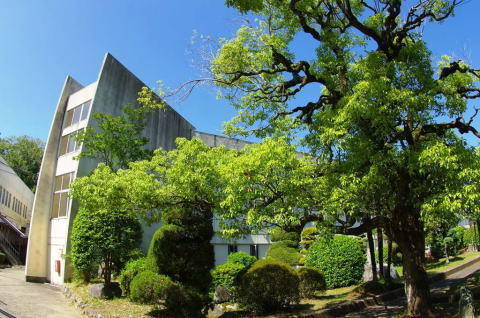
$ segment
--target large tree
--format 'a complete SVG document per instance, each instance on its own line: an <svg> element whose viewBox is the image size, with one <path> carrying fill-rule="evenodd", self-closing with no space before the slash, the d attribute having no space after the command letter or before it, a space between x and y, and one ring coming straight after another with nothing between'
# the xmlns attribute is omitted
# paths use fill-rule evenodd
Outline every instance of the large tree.
<svg viewBox="0 0 480 318"><path fill-rule="evenodd" d="M0 156L4 158L10 166L32 191L35 191L35 189L44 149L44 142L39 139L26 136L16 137L0 138Z"/></svg>
<svg viewBox="0 0 480 318"><path fill-rule="evenodd" d="M457 178L468 174L466 168L474 159L472 150L460 136L470 133L480 138L480 134L472 125L474 117L464 117L469 101L480 97L480 91L477 85L480 73L463 62L444 57L435 65L419 30L427 22L440 22L450 17L462 0L418 0L409 2L398 0L378 1L352 0L226 0L227 5L255 16L256 20L240 27L234 38L221 40L221 46L211 62L211 80L224 89L223 94L240 112L226 127L229 133L245 135L252 131L259 136L292 129L303 131L306 143L314 153L328 158L332 164L328 173L335 174L340 181L339 193L344 192L351 209L345 209L382 228L402 249L409 317L432 315L424 257L425 239L423 221L430 217L452 212L460 200L456 196L467 178ZM296 38L301 34L315 46L310 59L298 59ZM378 196L381 201L377 210L368 209ZM295 100L306 100L298 106ZM351 191L342 191L347 186Z"/></svg>

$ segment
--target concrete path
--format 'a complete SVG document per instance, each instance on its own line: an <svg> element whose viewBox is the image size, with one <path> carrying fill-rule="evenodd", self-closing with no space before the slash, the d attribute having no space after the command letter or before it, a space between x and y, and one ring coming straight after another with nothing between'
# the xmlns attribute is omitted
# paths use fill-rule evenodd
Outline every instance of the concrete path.
<svg viewBox="0 0 480 318"><path fill-rule="evenodd" d="M48 284L38 284L25 282L25 276L23 267L16 268L0 269L0 318L9 316L1 313L4 311L18 318L80 318L84 317L81 313L67 302L59 289Z"/></svg>
<svg viewBox="0 0 480 318"><path fill-rule="evenodd" d="M390 317L401 312L405 310L406 306L406 297L401 297L386 303L385 305L381 305L368 307L361 311L352 313L345 316L345 317L350 318L367 318L386 317ZM480 270L480 263L477 263L447 277L447 279L436 282L431 284L431 291L432 295L438 292L452 284L467 277L476 272Z"/></svg>

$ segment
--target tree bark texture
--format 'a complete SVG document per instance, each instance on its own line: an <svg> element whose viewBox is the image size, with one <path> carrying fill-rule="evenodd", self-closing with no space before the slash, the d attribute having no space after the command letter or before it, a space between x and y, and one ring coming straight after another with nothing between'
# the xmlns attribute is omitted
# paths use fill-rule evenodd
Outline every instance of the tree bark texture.
<svg viewBox="0 0 480 318"><path fill-rule="evenodd" d="M399 211L395 211L390 228L394 239L399 246L403 254L403 266L405 286L405 292L407 299L407 306L406 317L433 317L430 296L428 277L425 268L425 237L423 225L420 219L420 213L412 208L407 210Z"/></svg>
<svg viewBox="0 0 480 318"><path fill-rule="evenodd" d="M379 272L378 272L380 280L384 278L383 263L383 232L381 228L377 228L377 240L378 256Z"/></svg>
<svg viewBox="0 0 480 318"><path fill-rule="evenodd" d="M372 271L372 277L373 281L379 280L378 279L376 266L375 255L375 251L372 232L371 230L368 230L367 233L368 244L369 248L370 260Z"/></svg>

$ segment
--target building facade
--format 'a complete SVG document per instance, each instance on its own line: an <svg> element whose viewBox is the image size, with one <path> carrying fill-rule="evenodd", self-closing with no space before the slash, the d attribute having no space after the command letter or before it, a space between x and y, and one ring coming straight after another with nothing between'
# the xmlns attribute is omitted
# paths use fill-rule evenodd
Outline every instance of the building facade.
<svg viewBox="0 0 480 318"><path fill-rule="evenodd" d="M66 78L56 109L51 126L39 175L33 210L27 256L26 277L27 281L42 282L50 282L54 284L61 284L71 276L70 267L66 263L65 256L70 248L69 238L77 209L76 203L68 197L69 185L75 178L84 176L96 168L98 161L91 158L74 159L82 150L82 145L75 142L72 134L88 126L95 127L97 123L91 115L95 112L110 113L117 116L122 114L123 106L127 104L136 105L138 93L145 84L109 54L106 54L97 79L94 83L83 86L70 77ZM170 107L148 115L143 135L149 139L148 149L162 148L169 151L175 147L175 139L179 137L191 138L196 137L203 140L212 147L223 145L238 150L247 143L239 140L197 132L194 126ZM229 251L242 250L262 258L269 243L264 235L256 235L234 242L227 242L216 236L212 241L215 250L216 264L224 263ZM146 251L153 234L161 224L145 227L141 248Z"/></svg>

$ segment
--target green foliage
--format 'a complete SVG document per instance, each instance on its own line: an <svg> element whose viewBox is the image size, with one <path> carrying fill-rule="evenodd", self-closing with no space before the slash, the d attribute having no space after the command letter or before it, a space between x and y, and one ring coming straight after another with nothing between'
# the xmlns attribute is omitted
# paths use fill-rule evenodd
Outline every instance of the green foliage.
<svg viewBox="0 0 480 318"><path fill-rule="evenodd" d="M156 231L152 239L149 250L149 257L153 258L160 273L166 275L179 282L202 292L207 292L210 285L211 279L210 271L214 264L214 255L213 248L210 242L212 234L208 236L200 236L201 232L193 232L190 228L172 224L164 224L160 229ZM211 222L208 218L202 222L207 226L212 227Z"/></svg>
<svg viewBox="0 0 480 318"><path fill-rule="evenodd" d="M157 109L163 109L165 104L155 97L151 91L144 87L140 92L137 100L140 105L139 107L133 107L129 105L124 106L122 115L118 116L114 116L110 113L93 113L93 117L97 123L96 127L89 125L83 130L77 133L76 140L83 143L83 149L77 158L87 157L96 159L113 169L122 168L127 168L129 163L138 160L150 158L153 152L144 148L147 144L149 139L142 135L144 129L146 125L146 117Z"/></svg>
<svg viewBox="0 0 480 318"><path fill-rule="evenodd" d="M130 287L130 299L135 302L145 304L159 304L160 300L164 300L167 298L167 294L169 290L174 284L170 278L164 275L158 274L152 271L147 270L139 273L135 276L131 282Z"/></svg>
<svg viewBox="0 0 480 318"><path fill-rule="evenodd" d="M307 250L309 248L311 244L315 241L317 237L320 233L318 229L315 227L306 227L308 228L304 228L301 233L301 239L300 244L304 246Z"/></svg>
<svg viewBox="0 0 480 318"><path fill-rule="evenodd" d="M245 272L247 268L244 265L236 263L227 263L216 266L212 273L212 286L215 288L219 286L222 286L226 288L234 294L236 294L238 288L240 284L240 279L241 275Z"/></svg>
<svg viewBox="0 0 480 318"><path fill-rule="evenodd" d="M6 259L6 258L5 254L0 252L0 264L4 264L4 263Z"/></svg>
<svg viewBox="0 0 480 318"><path fill-rule="evenodd" d="M147 271L157 272L159 270L155 266L153 260L150 258L143 257L141 258L133 259L127 262L124 268L121 272L118 278L121 287L125 295L129 296L130 292L130 285L132 281L139 273Z"/></svg>
<svg viewBox="0 0 480 318"><path fill-rule="evenodd" d="M187 288L183 286L178 283L173 283L168 289L166 295L165 304L166 310L174 316L172 317L187 318L197 318L204 317L201 312L204 306L207 302L204 296L200 294L195 290Z"/></svg>
<svg viewBox="0 0 480 318"><path fill-rule="evenodd" d="M292 303L297 303L299 300L299 279L294 269L288 265L278 261L272 260L259 260L243 275L241 289L241 303L246 307L256 312L265 313L273 312L288 306Z"/></svg>
<svg viewBox="0 0 480 318"><path fill-rule="evenodd" d="M331 240L319 239L310 247L309 252L306 257L305 265L317 268L325 275L327 288L334 288L350 286L361 282L366 260L365 251L362 243L358 238L341 235L335 235Z"/></svg>
<svg viewBox="0 0 480 318"><path fill-rule="evenodd" d="M274 228L274 229L270 231L270 239L272 242L285 241L287 240L290 241L300 242L300 237L298 233L294 232L288 232L280 228Z"/></svg>
<svg viewBox="0 0 480 318"><path fill-rule="evenodd" d="M299 277L299 289L301 297L306 298L312 298L318 293L324 292L326 289L326 285L325 278L323 274L319 269L312 267L301 267L297 269L297 273Z"/></svg>
<svg viewBox="0 0 480 318"><path fill-rule="evenodd" d="M283 262L292 266L298 265L300 260L302 256L297 249L291 246L296 242L290 241L280 241L274 243L270 245L269 249L267 250L266 257L267 259L271 259Z"/></svg>
<svg viewBox="0 0 480 318"><path fill-rule="evenodd" d="M227 263L234 264L238 264L248 268L254 263L257 261L256 257L248 254L242 251L238 251L240 252L230 253L227 257Z"/></svg>
<svg viewBox="0 0 480 318"><path fill-rule="evenodd" d="M478 227L475 225L474 225L464 232L463 240L464 244L464 247L468 247L469 244L480 244L480 235L478 231Z"/></svg>
<svg viewBox="0 0 480 318"><path fill-rule="evenodd" d="M396 243L392 243L392 252L391 261L393 265L401 265L402 263L402 254L397 244ZM383 247L383 264L387 264L388 260L388 244L384 244ZM375 250L375 257L377 261L379 259L378 254L378 250Z"/></svg>
<svg viewBox="0 0 480 318"><path fill-rule="evenodd" d="M71 256L73 267L78 271L85 273L91 271L93 266L101 265L105 282L108 284L112 273L119 270L119 265L123 263L133 250L138 247L142 236L142 230L139 222L136 217L121 211L90 210L80 207L79 211L74 221L71 239Z"/></svg>
<svg viewBox="0 0 480 318"><path fill-rule="evenodd" d="M34 192L37 183L37 179L39 172L45 146L42 140L26 136L17 137L0 138L0 157L2 157L29 188Z"/></svg>

